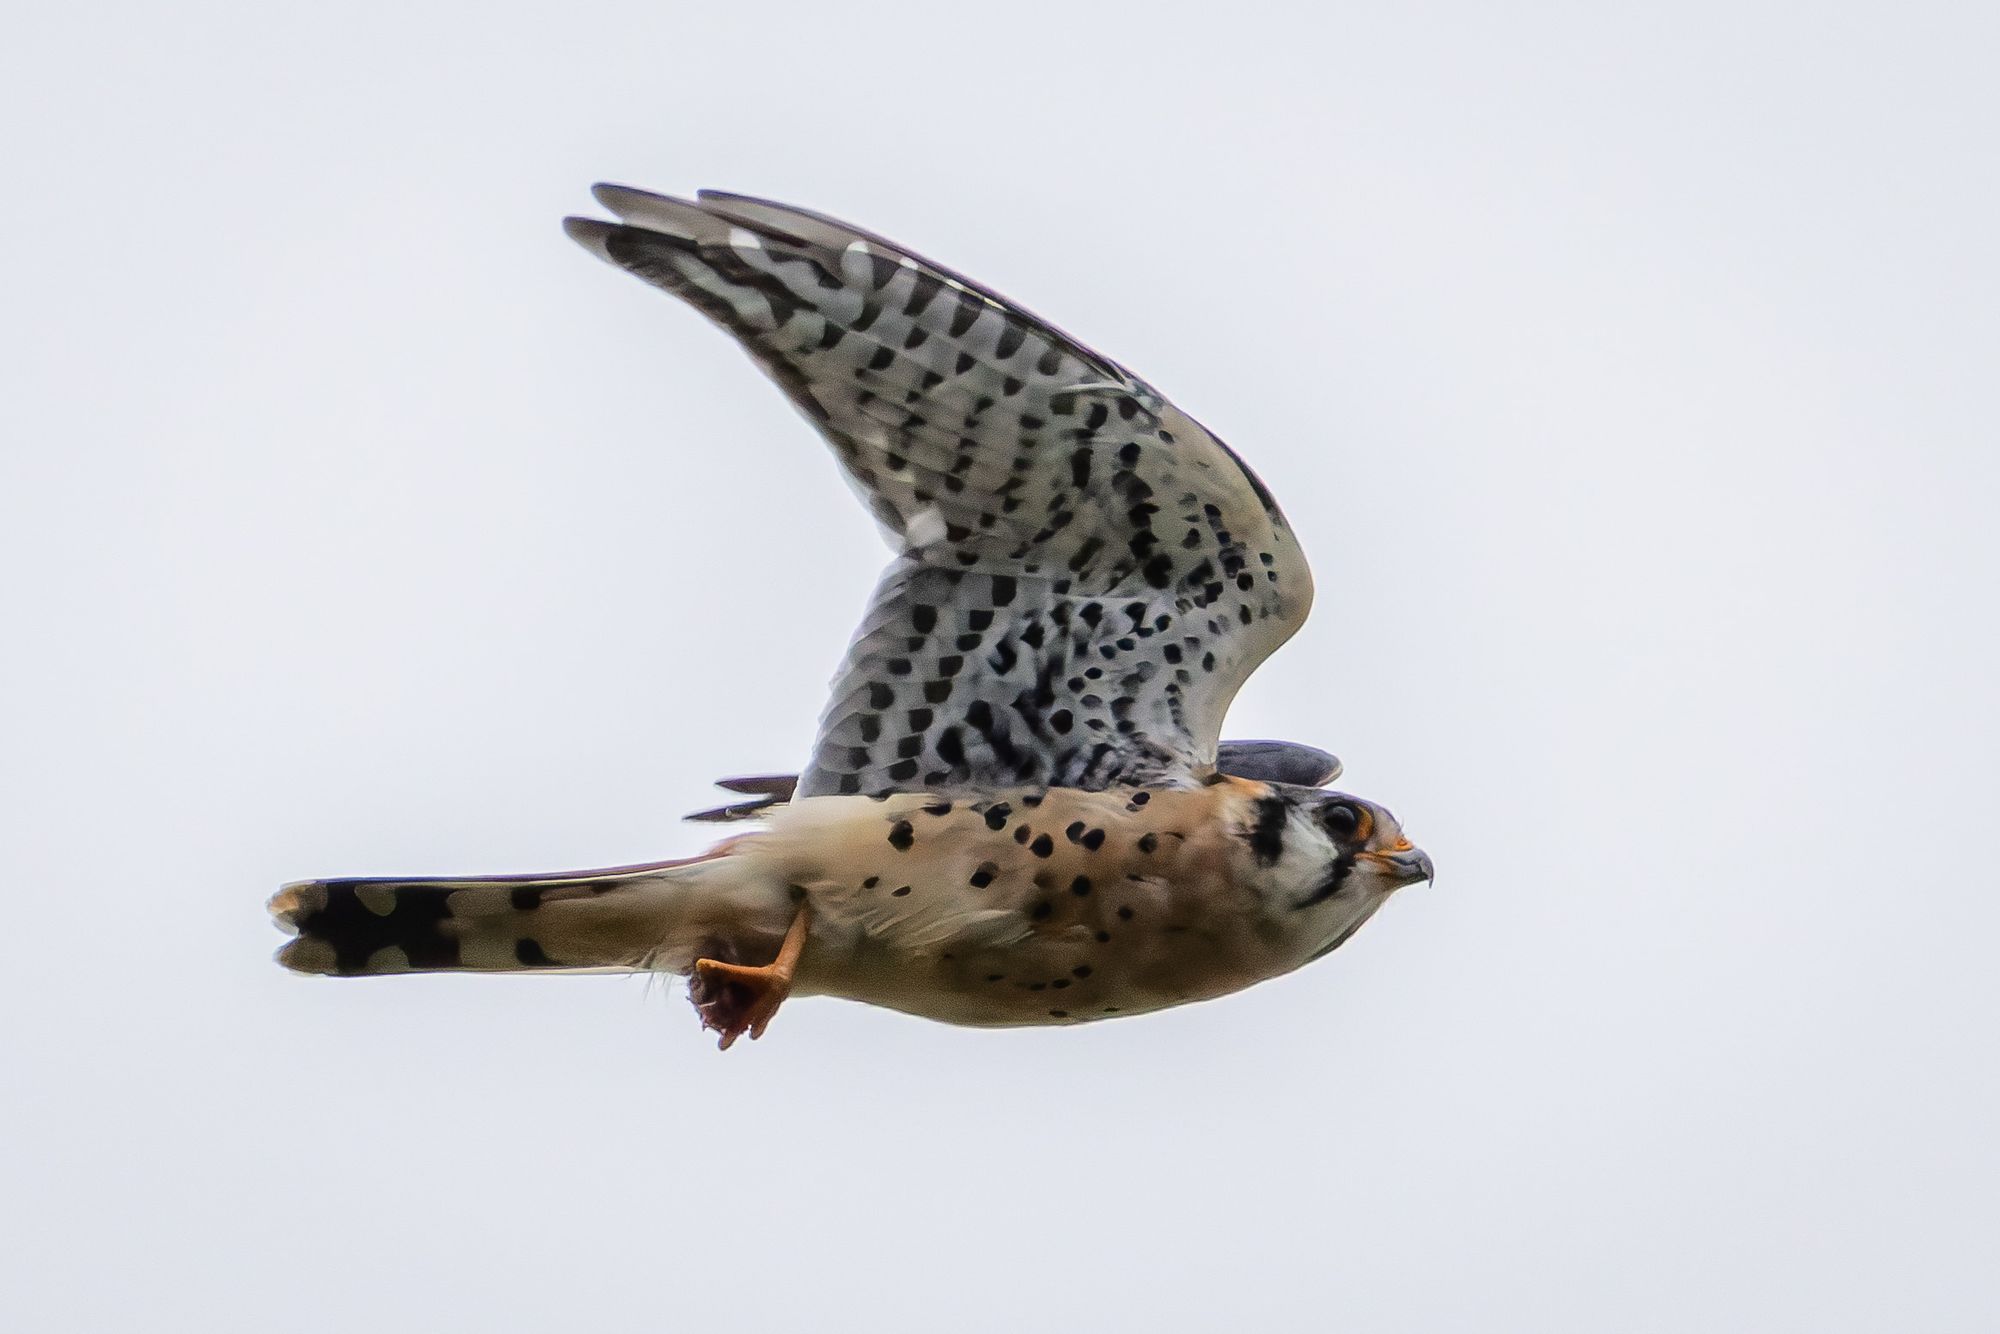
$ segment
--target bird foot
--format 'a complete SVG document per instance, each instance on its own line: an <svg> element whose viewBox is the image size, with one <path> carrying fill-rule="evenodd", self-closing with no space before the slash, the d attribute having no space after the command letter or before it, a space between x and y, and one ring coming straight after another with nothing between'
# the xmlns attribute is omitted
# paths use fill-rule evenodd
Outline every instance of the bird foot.
<svg viewBox="0 0 2000 1334"><path fill-rule="evenodd" d="M776 959L768 965L751 966L705 957L696 960L689 981L689 994L705 1029L720 1032L719 1049L728 1050L746 1031L752 1040L761 1038L785 999L790 995L809 920L809 909L801 906L786 934Z"/></svg>

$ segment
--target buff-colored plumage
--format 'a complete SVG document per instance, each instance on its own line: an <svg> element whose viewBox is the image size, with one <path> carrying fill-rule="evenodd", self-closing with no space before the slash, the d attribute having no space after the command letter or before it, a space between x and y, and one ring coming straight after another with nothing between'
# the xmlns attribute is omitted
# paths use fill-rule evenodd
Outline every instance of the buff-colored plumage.
<svg viewBox="0 0 2000 1334"><path fill-rule="evenodd" d="M736 338L828 441L896 549L834 686L810 760L799 776L745 781L757 799L709 815L763 818L764 827L689 860L562 875L452 880L316 880L285 887L271 907L298 936L279 957L300 972L659 970L691 974L697 1008L725 1037L761 1033L786 994L830 994L964 1024L1062 1023L1145 1011L1222 994L1300 966L1341 944L1398 886L1429 877L1431 865L1381 807L1319 789L1339 768L1324 752L1277 742L1218 746L1222 717L1241 682L1303 622L1314 587L1300 548L1270 493L1225 445L1134 375L991 291L880 237L808 211L723 193L684 200L601 186L597 198L617 220L570 219L570 234L602 258L689 302Z"/></svg>

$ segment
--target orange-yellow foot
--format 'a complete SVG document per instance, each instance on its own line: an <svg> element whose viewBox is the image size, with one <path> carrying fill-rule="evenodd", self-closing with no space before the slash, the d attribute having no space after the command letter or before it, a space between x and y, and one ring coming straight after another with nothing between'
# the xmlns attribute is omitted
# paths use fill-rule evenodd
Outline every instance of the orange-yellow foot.
<svg viewBox="0 0 2000 1334"><path fill-rule="evenodd" d="M809 909L802 904L788 930L776 959L768 965L750 966L705 957L696 960L689 981L689 993L705 1028L720 1032L719 1048L726 1051L746 1031L753 1041L761 1037L792 988L809 923Z"/></svg>

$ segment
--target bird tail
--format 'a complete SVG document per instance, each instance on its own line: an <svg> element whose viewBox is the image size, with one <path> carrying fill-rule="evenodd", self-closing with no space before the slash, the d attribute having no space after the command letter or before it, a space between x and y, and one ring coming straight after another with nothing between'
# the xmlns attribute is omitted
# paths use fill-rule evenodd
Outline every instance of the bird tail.
<svg viewBox="0 0 2000 1334"><path fill-rule="evenodd" d="M725 920L740 923L743 908L761 906L729 891L753 891L729 852L739 838L689 860L545 875L417 879L321 879L286 884L268 903L280 927L297 934L277 954L277 961L297 973L341 976L450 971L508 972L686 970ZM774 928L782 933L785 919L780 898Z"/></svg>

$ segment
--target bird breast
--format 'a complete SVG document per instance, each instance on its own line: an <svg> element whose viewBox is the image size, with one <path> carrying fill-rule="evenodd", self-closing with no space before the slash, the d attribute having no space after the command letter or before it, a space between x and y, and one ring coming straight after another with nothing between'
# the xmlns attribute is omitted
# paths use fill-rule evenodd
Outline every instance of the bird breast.
<svg viewBox="0 0 2000 1334"><path fill-rule="evenodd" d="M982 1024L1062 1023L1143 1011L1226 993L1296 965L1295 951L1269 930L1270 886L1249 843L1262 784L1230 779L1200 788L1019 791L952 799L919 796L809 798L776 813L769 832L744 847L771 878L802 893L814 916L799 989L861 1000L951 1022Z"/></svg>

